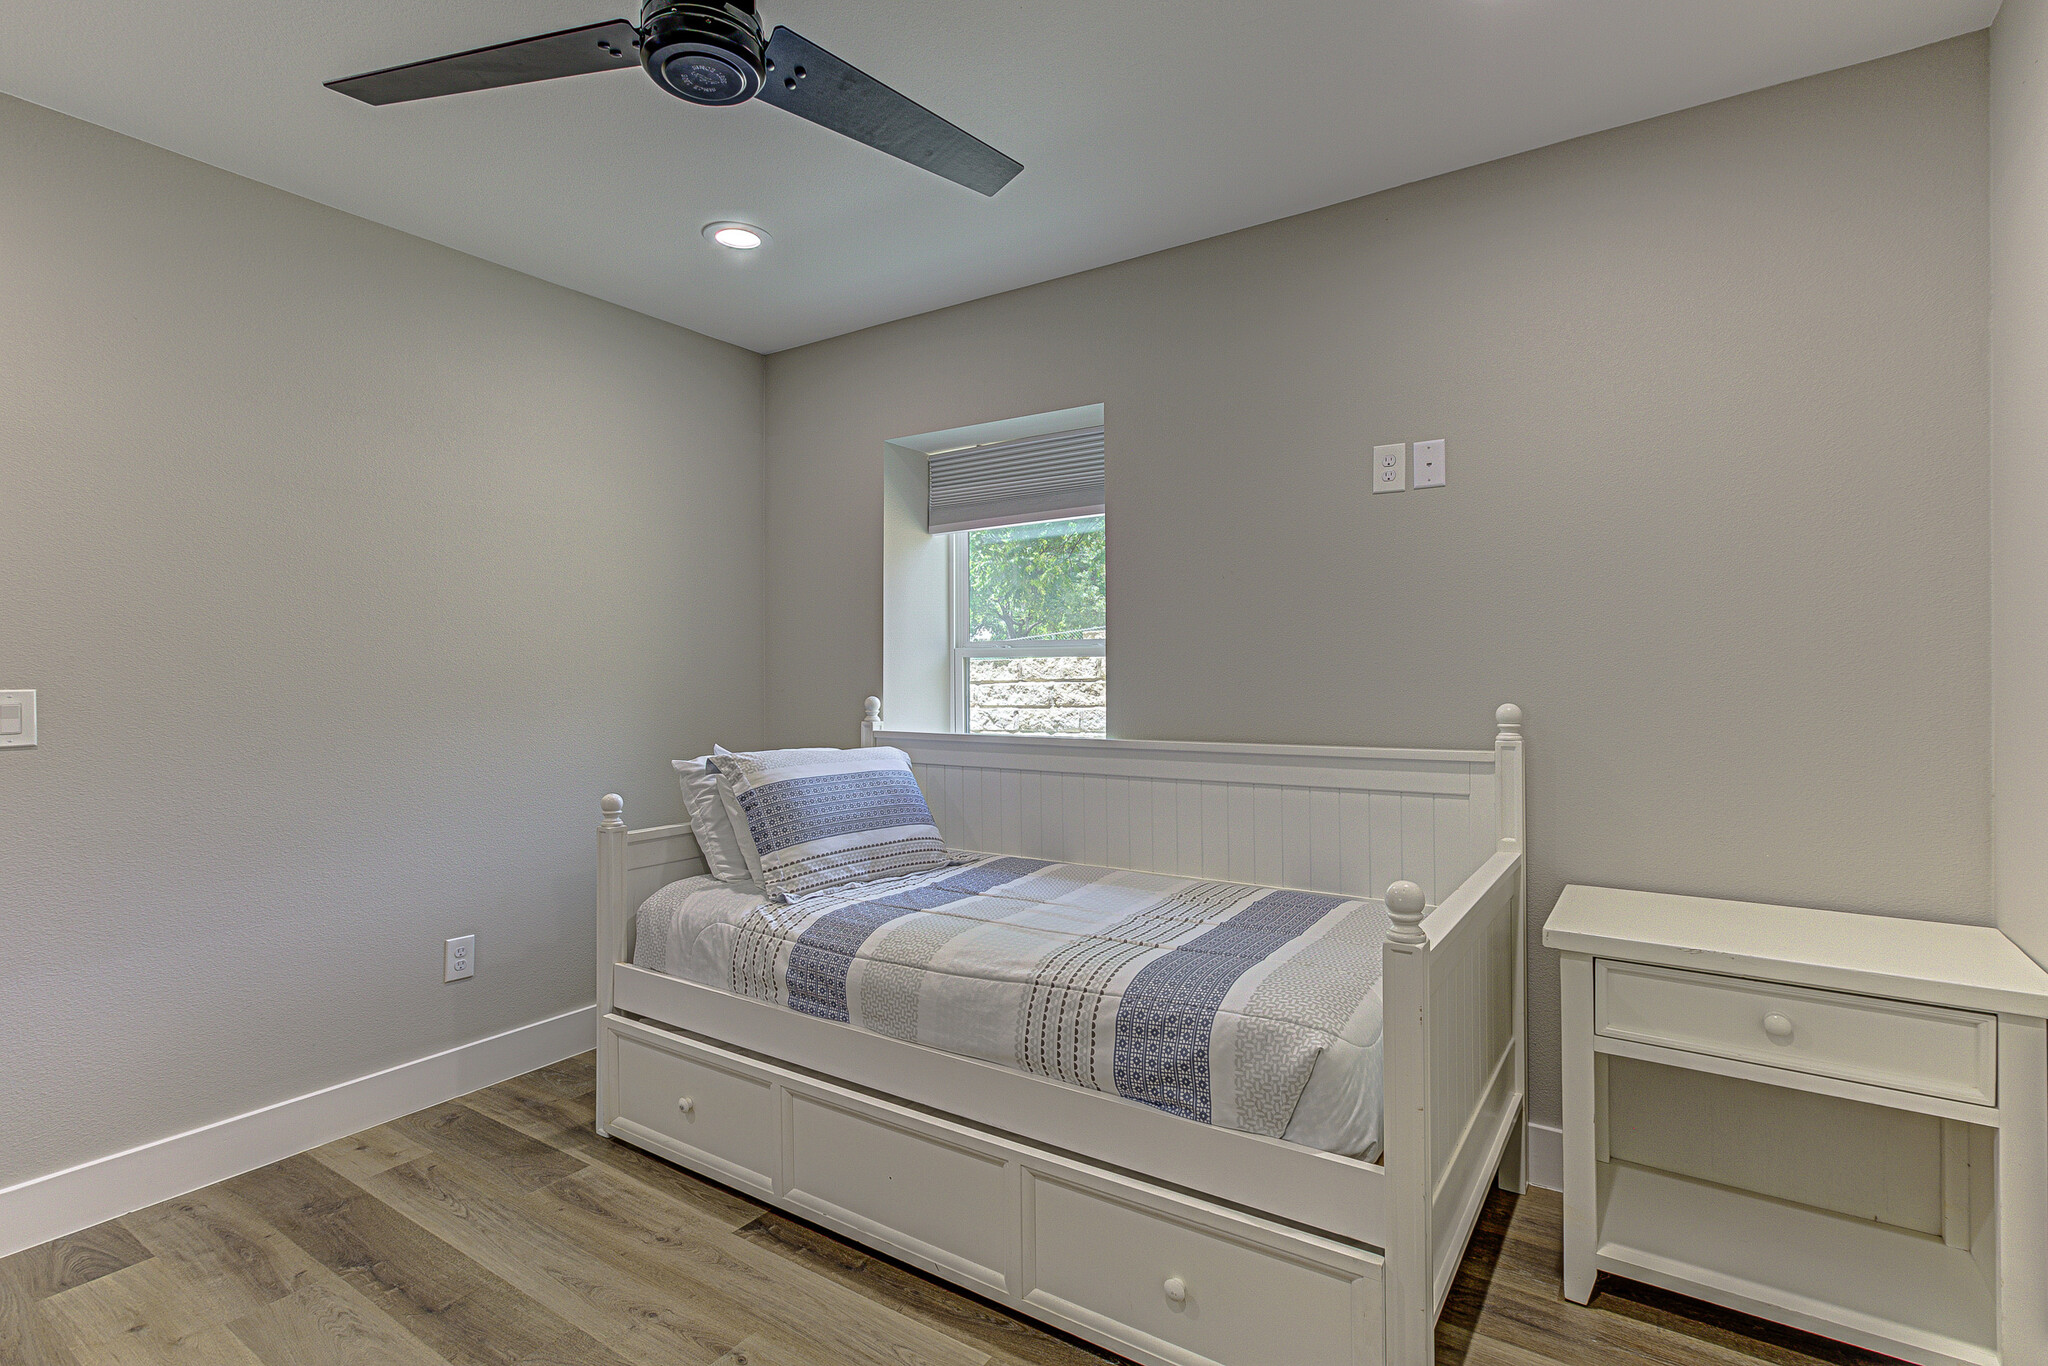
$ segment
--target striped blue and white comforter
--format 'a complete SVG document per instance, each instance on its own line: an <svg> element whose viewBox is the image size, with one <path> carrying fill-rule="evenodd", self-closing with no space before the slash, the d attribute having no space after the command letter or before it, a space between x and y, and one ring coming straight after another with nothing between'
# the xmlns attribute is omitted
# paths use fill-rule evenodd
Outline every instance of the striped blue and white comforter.
<svg viewBox="0 0 2048 1366"><path fill-rule="evenodd" d="M640 908L635 964L811 1015L1123 1097L1201 1122L1278 1137L1346 1155L1376 1156L1380 1134L1380 945L1387 920L1380 902L1024 858L965 855L954 866L772 905L753 887L698 876L665 886Z"/></svg>

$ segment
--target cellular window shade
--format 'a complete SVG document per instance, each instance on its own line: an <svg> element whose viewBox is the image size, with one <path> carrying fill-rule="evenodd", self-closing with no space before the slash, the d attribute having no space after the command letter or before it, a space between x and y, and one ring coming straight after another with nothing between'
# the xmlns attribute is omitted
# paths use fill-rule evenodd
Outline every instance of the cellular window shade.
<svg viewBox="0 0 2048 1366"><path fill-rule="evenodd" d="M1105 501L1104 430L1097 427L997 443L931 457L927 530L936 533L1103 514Z"/></svg>

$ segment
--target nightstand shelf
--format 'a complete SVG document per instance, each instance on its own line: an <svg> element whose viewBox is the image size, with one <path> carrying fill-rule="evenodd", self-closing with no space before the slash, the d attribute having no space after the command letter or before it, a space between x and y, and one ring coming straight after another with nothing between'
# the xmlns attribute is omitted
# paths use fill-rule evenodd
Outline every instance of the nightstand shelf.
<svg viewBox="0 0 2048 1366"><path fill-rule="evenodd" d="M1992 929L1572 886L1553 911L1543 940L1562 952L1565 1106L1565 1294L1585 1303L1599 1272L1628 1277L1929 1366L2033 1366L2048 1359L2048 975Z"/></svg>
<svg viewBox="0 0 2048 1366"><path fill-rule="evenodd" d="M1990 1366L1998 1362L1996 1310L1988 1285L1969 1252L1951 1248L1940 1238L1622 1162L1599 1163L1600 1224L1594 1259L1599 1270L1684 1293L1875 1350L1897 1352L1900 1344L1918 1345L1931 1359Z"/></svg>

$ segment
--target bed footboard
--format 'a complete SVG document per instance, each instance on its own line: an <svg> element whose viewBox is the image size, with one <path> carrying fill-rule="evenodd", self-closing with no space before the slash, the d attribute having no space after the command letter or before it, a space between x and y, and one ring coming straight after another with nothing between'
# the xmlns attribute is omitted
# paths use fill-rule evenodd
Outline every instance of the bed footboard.
<svg viewBox="0 0 2048 1366"><path fill-rule="evenodd" d="M1520 711L1508 705L1498 711L1502 810L1498 851L1431 912L1414 882L1396 882L1385 893L1390 925L1383 945L1384 1045L1383 1084L1387 1219L1385 1324L1387 1366L1425 1366L1434 1361L1434 1326L1495 1173L1503 1185L1518 1192L1526 1186L1525 944Z"/></svg>

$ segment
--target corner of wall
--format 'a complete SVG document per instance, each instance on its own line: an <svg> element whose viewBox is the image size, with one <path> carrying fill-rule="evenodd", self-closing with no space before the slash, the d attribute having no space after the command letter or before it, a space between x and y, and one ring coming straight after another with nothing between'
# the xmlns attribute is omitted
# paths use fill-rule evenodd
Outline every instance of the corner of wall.
<svg viewBox="0 0 2048 1366"><path fill-rule="evenodd" d="M1991 170L1991 311L1990 326L1994 856L1997 925L2038 961L2048 963L2048 721L2048 641L2038 625L2048 613L2048 393L2038 379L2048 368L2048 0L2006 0L1991 31L1990 92Z"/></svg>

